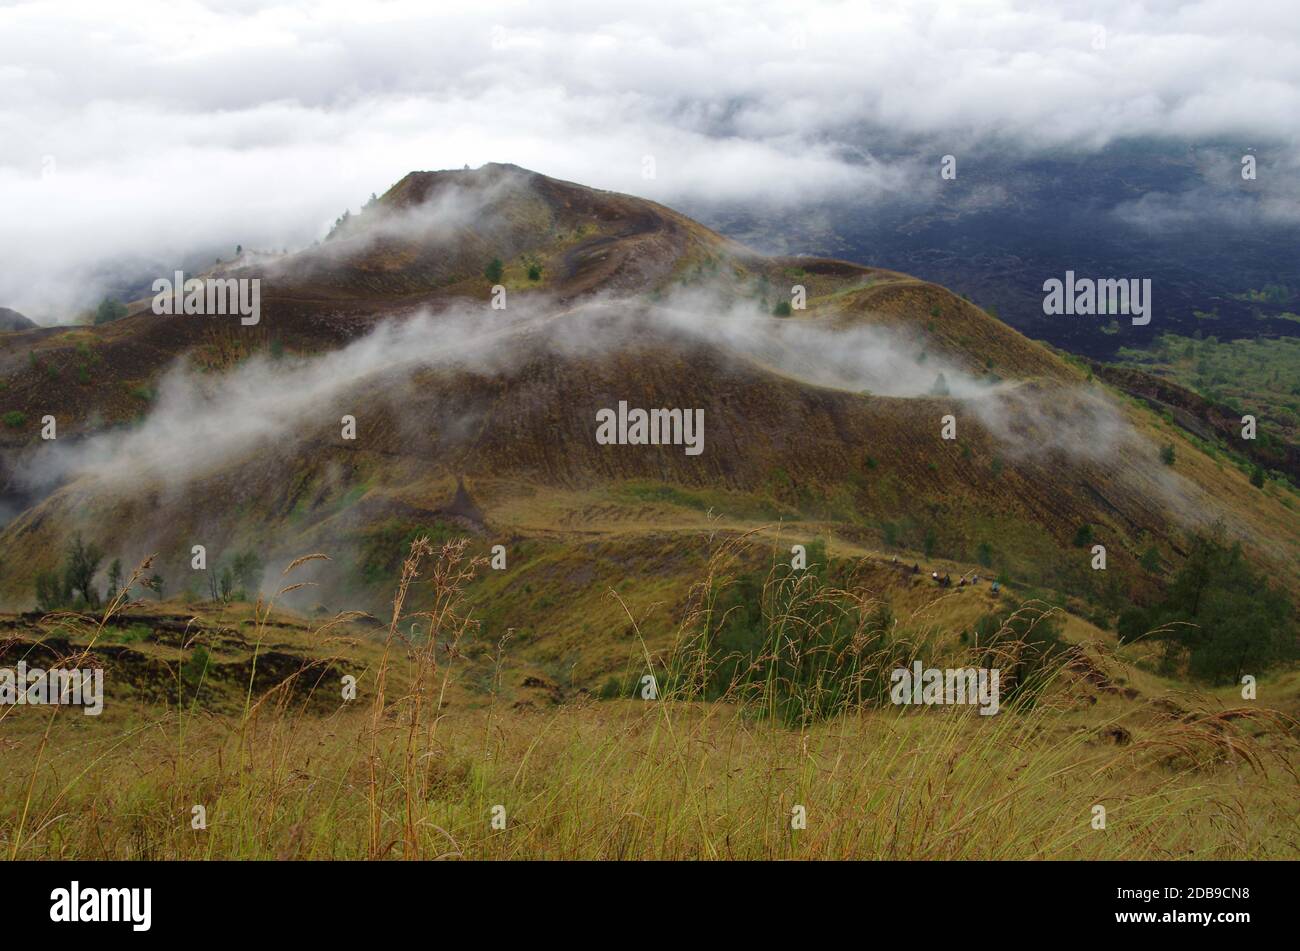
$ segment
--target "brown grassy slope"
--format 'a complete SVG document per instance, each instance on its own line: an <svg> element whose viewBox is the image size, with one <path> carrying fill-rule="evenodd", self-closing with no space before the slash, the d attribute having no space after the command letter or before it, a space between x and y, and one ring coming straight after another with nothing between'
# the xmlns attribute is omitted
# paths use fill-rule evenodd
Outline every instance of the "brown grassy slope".
<svg viewBox="0 0 1300 951"><path fill-rule="evenodd" d="M307 424L300 442L263 448L170 495L137 484L121 499L79 483L31 504L2 532L10 569L0 573L0 593L16 599L29 593L31 572L55 563L63 538L78 525L91 524L101 544L127 559L156 550L172 572L183 568L191 539L201 534L215 548L239 544L283 548L306 538L353 550L370 523L390 517L416 524L436 517L455 475L495 487L484 505L491 531L570 534L609 531L589 510L596 501L626 525L639 506L611 491L624 484L651 483L693 493L740 528L785 517L811 521L860 544L879 545L893 532L901 549L915 552L932 535L936 552L972 563L981 544L994 548L995 567L1034 568L1040 577L1063 572L1062 584L1087 581L1086 552L1068 545L1079 525L1091 524L1128 589L1142 584L1133 562L1147 543L1176 558L1186 526L1218 514L1293 587L1300 527L1279 493L1253 491L1239 474L1215 463L1149 413L1125 410L1142 440L1103 458L1009 451L951 399L890 399L811 385L715 347L691 344L648 328L623 350L593 357L524 350L509 368L491 372L420 372L413 388L376 377ZM498 238L508 259L506 283L518 283L525 255L544 261L541 286L515 289L569 301L598 290L659 292L700 283L769 303L802 282L810 292L810 310L787 319L795 326L850 328L862 322L901 328L935 357L1036 394L1064 421L1072 415L1080 371L946 290L897 274L835 261L760 258L659 205L492 165L475 172L412 173L383 197L375 214L402 215L458 188L483 197L483 222L460 227L445 259L415 241L367 240L364 214L328 243L270 267L262 325L247 330L196 318L163 318L139 311L112 325L37 337L6 336L4 406L27 413L25 426L0 430L6 445L33 441L43 413L59 416L61 438L74 437L147 413L150 387L166 366L183 353L217 373L275 339L309 351L335 346L368 330L376 319L418 306L487 301L480 260ZM707 421L705 455L689 458L678 447L598 447L593 413L621 399L640 405L703 407ZM364 406L364 439L354 444L338 440L338 415ZM1167 474L1153 462L1160 441L1176 443L1180 464ZM959 442L939 440L939 418L949 411L961 417ZM572 492L588 496L583 504L551 506ZM665 518L684 507L671 501L657 507Z"/></svg>

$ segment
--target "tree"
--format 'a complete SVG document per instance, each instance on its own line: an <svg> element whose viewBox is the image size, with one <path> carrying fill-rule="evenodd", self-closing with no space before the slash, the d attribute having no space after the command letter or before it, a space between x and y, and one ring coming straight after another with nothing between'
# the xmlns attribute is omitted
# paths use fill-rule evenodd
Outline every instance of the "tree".
<svg viewBox="0 0 1300 951"><path fill-rule="evenodd" d="M1253 468L1250 479L1251 485L1261 489L1265 483L1265 474L1262 466L1256 463Z"/></svg>
<svg viewBox="0 0 1300 951"><path fill-rule="evenodd" d="M774 315L778 317L791 317L792 309L790 302L782 300L775 305L774 311Z"/></svg>
<svg viewBox="0 0 1300 951"><path fill-rule="evenodd" d="M540 265L536 263L531 263L528 267L527 276L530 281L537 281L541 279L542 269Z"/></svg>
<svg viewBox="0 0 1300 951"><path fill-rule="evenodd" d="M146 585L157 594L158 600L162 602L164 595L164 579L159 574L155 573L147 580Z"/></svg>
<svg viewBox="0 0 1300 951"><path fill-rule="evenodd" d="M1075 547L1086 547L1092 543L1094 537L1092 526L1088 523L1084 523L1079 527L1074 536L1073 543Z"/></svg>
<svg viewBox="0 0 1300 951"><path fill-rule="evenodd" d="M1236 682L1243 673L1257 673L1279 663L1294 659L1300 651L1290 601L1282 591L1270 584L1268 577L1254 570L1246 559L1239 543L1228 544L1220 525L1210 532L1193 535L1188 556L1172 583L1165 601L1152 611L1151 626L1172 625L1164 636L1187 649L1191 675L1213 682Z"/></svg>
<svg viewBox="0 0 1300 951"><path fill-rule="evenodd" d="M35 592L38 610L44 613L55 611L65 606L70 600L70 595L65 586L64 578L58 571L50 570L44 570L37 573L35 579Z"/></svg>
<svg viewBox="0 0 1300 951"><path fill-rule="evenodd" d="M253 551L244 551L236 554L232 560L230 568L234 579L239 588L251 593L259 591L264 571L264 564L259 556Z"/></svg>
<svg viewBox="0 0 1300 951"><path fill-rule="evenodd" d="M1175 446L1171 443L1162 447L1160 451L1160 458L1163 463L1168 466L1173 466L1175 461Z"/></svg>
<svg viewBox="0 0 1300 951"><path fill-rule="evenodd" d="M86 545L79 533L74 538L67 551L64 570L65 584L69 594L81 596L88 607L96 607L99 602L99 596L93 582L103 556L102 552L95 544Z"/></svg>
<svg viewBox="0 0 1300 951"><path fill-rule="evenodd" d="M485 276L491 283L496 284L500 283L503 275L504 269L502 261L498 258L494 258L489 262L484 271Z"/></svg>
<svg viewBox="0 0 1300 951"><path fill-rule="evenodd" d="M98 306L95 313L94 321L95 325L110 323L127 315L127 308L124 304L114 299L105 297Z"/></svg>
<svg viewBox="0 0 1300 951"><path fill-rule="evenodd" d="M122 573L122 568L120 559L114 559L110 566L108 574L108 583L109 587L106 597L110 602L117 596L123 580Z"/></svg>
<svg viewBox="0 0 1300 951"><path fill-rule="evenodd" d="M949 388L944 375L941 371L937 377L930 391L930 395L941 396L946 396L950 395Z"/></svg>

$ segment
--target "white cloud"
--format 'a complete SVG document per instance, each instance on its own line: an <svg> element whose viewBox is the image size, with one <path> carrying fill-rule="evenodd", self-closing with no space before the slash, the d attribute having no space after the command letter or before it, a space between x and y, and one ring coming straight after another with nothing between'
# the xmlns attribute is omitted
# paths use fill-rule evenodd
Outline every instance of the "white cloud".
<svg viewBox="0 0 1300 951"><path fill-rule="evenodd" d="M919 190L916 159L888 157L879 130L925 138L947 152L988 139L1028 148L1096 148L1129 136L1280 138L1296 145L1300 107L1300 29L1291 2L1108 3L1044 5L1026 2L748 3L479 3L456 8L424 2L136 2L47 2L0 5L0 302L49 322L95 298L104 260L171 263L177 254L215 248L300 246L319 236L336 215L413 170L507 161L572 180L674 203L703 200L792 202L850 195L862 201ZM642 156L655 156L657 178L642 179Z"/></svg>

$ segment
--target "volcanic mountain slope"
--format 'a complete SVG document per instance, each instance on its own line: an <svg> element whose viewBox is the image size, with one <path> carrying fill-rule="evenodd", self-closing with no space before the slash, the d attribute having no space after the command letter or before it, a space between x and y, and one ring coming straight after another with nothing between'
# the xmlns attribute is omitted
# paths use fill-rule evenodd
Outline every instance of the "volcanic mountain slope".
<svg viewBox="0 0 1300 951"><path fill-rule="evenodd" d="M1118 606L1151 596L1159 574L1137 564L1144 552L1176 565L1189 530L1219 521L1290 590L1300 589L1297 499L1278 484L1256 490L1238 469L1204 452L1179 429L944 289L900 274L837 261L762 257L655 203L565 183L510 166L411 174L317 246L289 256L246 254L212 276L261 279L261 321L247 328L234 317L154 316L146 299L112 325L0 337L3 473L0 598L28 608L36 571L53 568L77 530L127 565L153 551L172 591L207 590L189 562L192 545L203 543L214 559L252 549L272 563L312 550L329 552L310 603L333 609L380 603L405 542L418 533L474 535L479 546L506 545L511 565L479 585L490 619L528 633L541 654L582 653L584 629L624 623L600 594L612 587L673 601L703 555L705 533L766 527L801 540L821 534L838 550L1003 576ZM691 455L683 445L598 445L596 412L620 406L704 410L703 451ZM495 310L486 266L500 260L506 308ZM1090 569L1092 540L1107 545L1107 571ZM57 441L39 438L46 416L57 420ZM806 293L807 309L787 309L797 286ZM1175 447L1175 465L1160 462L1161 446ZM583 673L598 675L601 661L586 656Z"/></svg>
<svg viewBox="0 0 1300 951"><path fill-rule="evenodd" d="M0 307L0 332L8 332L34 329L38 325L22 314L7 307Z"/></svg>

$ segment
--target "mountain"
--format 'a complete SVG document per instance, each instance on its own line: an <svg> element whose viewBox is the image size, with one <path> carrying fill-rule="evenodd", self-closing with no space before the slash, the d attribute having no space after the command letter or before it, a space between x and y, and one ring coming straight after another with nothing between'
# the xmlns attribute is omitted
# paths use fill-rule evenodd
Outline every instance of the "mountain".
<svg viewBox="0 0 1300 951"><path fill-rule="evenodd" d="M36 328L38 325L22 314L12 309L0 307L0 332L17 331Z"/></svg>
<svg viewBox="0 0 1300 951"><path fill-rule="evenodd" d="M205 276L261 281L258 322L246 325L236 316L159 316L144 298L112 325L7 335L0 344L0 551L0 599L30 609L36 572L54 569L75 532L129 566L152 552L170 592L206 592L206 576L192 568L193 546L203 545L212 566L250 550L272 565L317 550L334 560L311 564L316 587L290 597L302 609L384 605L404 547L416 534L469 535L481 553L503 544L509 570L488 573L473 590L486 622L516 629L525 654L538 664L573 660L577 676L595 682L626 652L609 639L628 622L609 590L676 602L706 557L709 535L759 530L789 545L821 536L835 552L864 558L901 603L921 602L921 576L894 570L892 558L953 574L997 575L1026 593L1053 592L1082 615L1155 598L1166 570L1186 554L1188 532L1220 522L1286 589L1300 590L1300 531L1295 494L1281 483L1259 488L1216 447L1094 377L1086 364L1029 339L947 289L897 272L838 260L760 255L665 207L499 164L473 170L411 173L317 245L287 256L248 252ZM703 410L703 447L598 443L599 413L621 407ZM1106 570L1093 570L1093 543L1106 545ZM984 588L961 609L972 615L988 604ZM56 418L57 440L40 438L44 417ZM807 308L789 305L801 286Z"/></svg>

